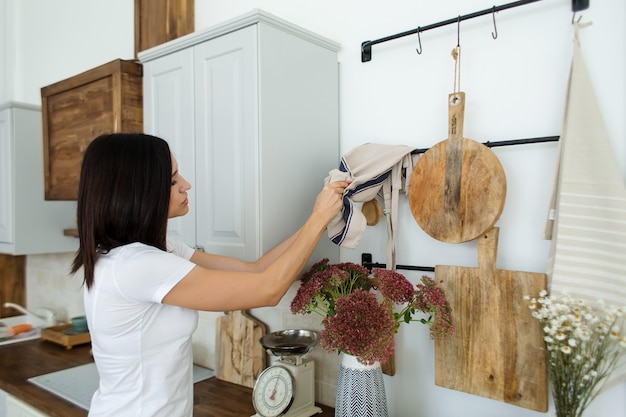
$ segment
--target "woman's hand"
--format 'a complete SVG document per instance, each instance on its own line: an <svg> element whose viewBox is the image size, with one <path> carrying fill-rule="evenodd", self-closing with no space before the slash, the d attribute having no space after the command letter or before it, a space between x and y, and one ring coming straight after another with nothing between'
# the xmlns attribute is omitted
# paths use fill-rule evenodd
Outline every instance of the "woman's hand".
<svg viewBox="0 0 626 417"><path fill-rule="evenodd" d="M327 225L336 215L342 207L343 194L345 189L350 183L345 181L338 181L325 185L317 197L313 209L313 215L318 216Z"/></svg>

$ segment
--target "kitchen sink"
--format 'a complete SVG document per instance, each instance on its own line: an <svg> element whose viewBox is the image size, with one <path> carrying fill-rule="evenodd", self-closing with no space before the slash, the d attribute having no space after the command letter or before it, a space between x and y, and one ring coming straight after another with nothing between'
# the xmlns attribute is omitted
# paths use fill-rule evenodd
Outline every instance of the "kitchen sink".
<svg viewBox="0 0 626 417"><path fill-rule="evenodd" d="M48 326L46 321L35 316L31 315L19 315L17 316L0 318L0 328L10 328L10 327L18 324L27 323L31 324L34 328L33 330L25 333L22 333L4 340L0 341L0 346L36 339L41 337L41 329Z"/></svg>

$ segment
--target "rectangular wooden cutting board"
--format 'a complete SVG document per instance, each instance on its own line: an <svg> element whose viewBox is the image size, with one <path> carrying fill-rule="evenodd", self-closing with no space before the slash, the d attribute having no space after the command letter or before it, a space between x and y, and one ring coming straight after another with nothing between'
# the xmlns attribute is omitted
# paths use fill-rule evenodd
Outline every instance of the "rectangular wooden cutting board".
<svg viewBox="0 0 626 417"><path fill-rule="evenodd" d="M495 226L478 238L478 267L435 266L436 283L443 288L452 308L456 331L454 335L435 340L435 381L436 385L504 402L544 413L548 408L548 386L547 365L540 322L532 317L525 295L536 296L540 290L547 288L547 276L541 273L525 272L496 269L496 251L499 231Z"/></svg>
<svg viewBox="0 0 626 417"><path fill-rule="evenodd" d="M244 311L238 310L230 312L216 319L216 355L217 361L215 373L218 379L252 388L258 375L266 367L266 353L259 340L266 332L266 325L254 318Z"/></svg>

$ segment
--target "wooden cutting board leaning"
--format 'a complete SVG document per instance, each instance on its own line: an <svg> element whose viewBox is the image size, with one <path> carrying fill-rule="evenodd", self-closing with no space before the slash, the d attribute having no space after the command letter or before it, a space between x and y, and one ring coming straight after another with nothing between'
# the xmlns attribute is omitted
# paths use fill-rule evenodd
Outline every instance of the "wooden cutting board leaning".
<svg viewBox="0 0 626 417"><path fill-rule="evenodd" d="M238 310L230 312L216 319L216 377L221 380L252 388L258 375L266 366L266 353L259 341L262 336L266 334L266 325L251 316L245 311Z"/></svg>
<svg viewBox="0 0 626 417"><path fill-rule="evenodd" d="M499 229L495 226L478 238L478 268L439 265L435 266L435 280L444 291L450 303L455 321L456 332L451 336L435 340L435 381L436 385L496 400L541 412L548 411L548 381L546 357L543 344L541 326L538 320L532 318L528 303L523 297L529 295L534 296L547 286L547 274L496 269L496 258Z"/></svg>

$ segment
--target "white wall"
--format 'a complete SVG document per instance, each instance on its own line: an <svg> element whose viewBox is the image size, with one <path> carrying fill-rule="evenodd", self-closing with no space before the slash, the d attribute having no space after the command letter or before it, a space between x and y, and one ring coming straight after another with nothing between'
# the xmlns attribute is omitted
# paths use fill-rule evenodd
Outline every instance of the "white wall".
<svg viewBox="0 0 626 417"><path fill-rule="evenodd" d="M7 11L0 16L2 27L0 32L8 45L0 58L0 66L8 76L0 85L0 102L17 101L41 105L40 88L44 87L118 58L134 60L134 2L126 0L56 0L52 1L36 0L0 0L0 11Z"/></svg>
<svg viewBox="0 0 626 417"><path fill-rule="evenodd" d="M342 154L366 141L427 147L447 138L447 94L452 91L454 63L449 53L456 44L457 33L454 25L422 33L423 55L416 55L416 35L373 46L373 62L360 63L360 43L494 6L484 0L443 0L436 2L355 0L310 2L269 0L248 0L232 1L200 0L196 2L196 29L206 27L258 7L340 43L340 114ZM497 13L498 40L493 40L491 15L461 23L461 89L467 93L464 136L483 142L556 135L560 134L573 37L569 0L549 0ZM1 47L0 74L12 74L16 82L0 82L0 98L39 104L39 88L116 58L133 58L132 2L120 0L0 0L0 10L11 12L1 17L4 29L14 27L15 46ZM556 143L493 148L507 174L507 201L499 221L498 268L536 272L544 272L548 242L541 240L554 168ZM530 417L544 414L434 386L433 345L423 327L403 327L397 337L396 375L385 379L391 414L397 417L502 417ZM590 9L581 13L583 21L594 21L592 26L581 31L582 49L615 152L626 177L625 30L626 7L623 0L592 1ZM413 220L405 197L400 206L400 228L397 238L398 264L476 266L476 244L445 244L428 237ZM626 416L626 382L599 396L585 417ZM367 230L358 250L342 250L342 260L359 262L361 252L372 252L375 261L384 262L386 231L382 224ZM253 312L271 325L272 332L285 322L286 301L278 312L265 309ZM29 285L29 301L45 302L34 287ZM41 270L41 259L28 260ZM334 368L324 367L321 372L330 374ZM406 273L414 280L420 273ZM336 375L322 375L332 380ZM15 61L6 61L15 54Z"/></svg>

